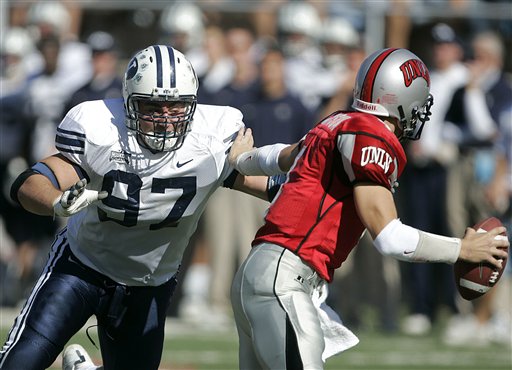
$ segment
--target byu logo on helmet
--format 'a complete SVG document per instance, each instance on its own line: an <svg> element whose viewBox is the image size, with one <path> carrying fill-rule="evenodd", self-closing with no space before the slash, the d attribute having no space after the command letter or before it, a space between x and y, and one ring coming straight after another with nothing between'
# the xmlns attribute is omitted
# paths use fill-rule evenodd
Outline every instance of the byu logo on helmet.
<svg viewBox="0 0 512 370"><path fill-rule="evenodd" d="M134 77L138 70L138 62L136 58L132 58L128 66L128 69L126 73L126 79L131 79Z"/></svg>

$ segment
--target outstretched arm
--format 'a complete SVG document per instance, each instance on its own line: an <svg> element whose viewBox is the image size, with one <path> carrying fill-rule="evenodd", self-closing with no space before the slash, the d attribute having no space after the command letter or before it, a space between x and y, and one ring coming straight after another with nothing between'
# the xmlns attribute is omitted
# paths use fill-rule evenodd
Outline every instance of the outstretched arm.
<svg viewBox="0 0 512 370"><path fill-rule="evenodd" d="M229 162L243 175L252 176L268 176L286 173L292 166L299 151L302 141L290 145L278 143L257 148L253 148L254 142L252 136L252 132L250 128L245 129L243 127L239 132L234 142L228 157Z"/></svg>
<svg viewBox="0 0 512 370"><path fill-rule="evenodd" d="M66 217L76 213L90 204L107 196L106 192L98 192L86 189L86 179L80 179L72 164L60 154L56 154L45 159L40 162L20 175L13 185L12 190L12 195L20 204L26 210L39 215L50 216L55 214Z"/></svg>
<svg viewBox="0 0 512 370"><path fill-rule="evenodd" d="M300 148L300 142L291 145L279 144L270 145L260 148L253 148L254 143L251 128L242 128L239 132L231 148L228 158L228 160L235 168L239 173L233 185L233 189L247 193L265 200L269 200L269 191L272 186L275 185L275 181L270 181L268 176L282 174L288 171L293 164Z"/></svg>
<svg viewBox="0 0 512 370"><path fill-rule="evenodd" d="M468 228L464 238L450 238L425 232L402 224L398 217L392 193L387 189L381 186L373 184L359 184L354 187L354 198L359 217L370 233L378 250L382 253L409 262L440 262L453 263L459 259L471 262L479 262L486 261L499 268L502 266L499 259L506 258L508 254L501 248L509 246L509 242L505 240L495 240L496 236L505 231L503 227L496 228L487 233L476 233L474 229Z"/></svg>
<svg viewBox="0 0 512 370"><path fill-rule="evenodd" d="M12 192L13 197L17 199L22 207L28 211L40 215L49 216L54 214L53 203L57 198L61 196L64 190L79 180L78 175L69 161L60 155L57 154L46 158L40 162L39 166L42 170L38 172L35 166L21 174L13 185Z"/></svg>

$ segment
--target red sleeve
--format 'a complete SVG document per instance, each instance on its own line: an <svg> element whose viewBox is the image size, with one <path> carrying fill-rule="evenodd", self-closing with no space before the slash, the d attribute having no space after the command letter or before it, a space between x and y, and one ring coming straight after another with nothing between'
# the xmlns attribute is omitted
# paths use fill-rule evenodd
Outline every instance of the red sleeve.
<svg viewBox="0 0 512 370"><path fill-rule="evenodd" d="M392 186L396 180L397 176L397 159L392 147L388 144L384 138L366 132L356 131L340 132L337 145L342 157L344 169L352 183L363 182L372 182L383 186L391 190Z"/></svg>

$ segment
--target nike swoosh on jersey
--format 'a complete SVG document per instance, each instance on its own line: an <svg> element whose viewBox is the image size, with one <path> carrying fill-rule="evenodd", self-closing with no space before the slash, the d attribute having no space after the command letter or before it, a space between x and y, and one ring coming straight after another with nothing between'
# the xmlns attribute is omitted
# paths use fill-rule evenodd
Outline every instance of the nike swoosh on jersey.
<svg viewBox="0 0 512 370"><path fill-rule="evenodd" d="M180 168L185 165L191 162L192 161L194 160L192 159L189 160L181 163L178 161L176 165L179 169Z"/></svg>

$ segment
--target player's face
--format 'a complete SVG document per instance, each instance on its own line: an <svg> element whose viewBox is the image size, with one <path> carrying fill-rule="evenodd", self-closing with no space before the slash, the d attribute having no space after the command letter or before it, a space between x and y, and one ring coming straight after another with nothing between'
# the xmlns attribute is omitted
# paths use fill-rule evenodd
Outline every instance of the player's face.
<svg viewBox="0 0 512 370"><path fill-rule="evenodd" d="M180 128L175 126L183 117L187 110L187 103L183 102L170 102L148 101L139 101L139 122L141 130L146 133L150 132L155 134L162 133L172 133Z"/></svg>
<svg viewBox="0 0 512 370"><path fill-rule="evenodd" d="M403 135L403 126L396 117L387 117L383 120L389 124L387 124L391 131L396 135L398 139L401 139Z"/></svg>

